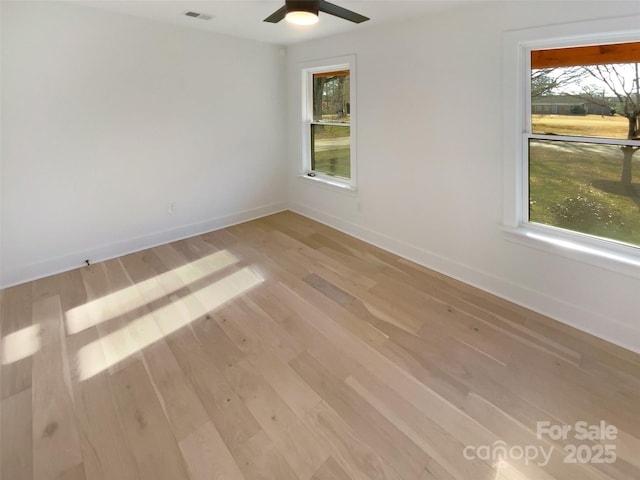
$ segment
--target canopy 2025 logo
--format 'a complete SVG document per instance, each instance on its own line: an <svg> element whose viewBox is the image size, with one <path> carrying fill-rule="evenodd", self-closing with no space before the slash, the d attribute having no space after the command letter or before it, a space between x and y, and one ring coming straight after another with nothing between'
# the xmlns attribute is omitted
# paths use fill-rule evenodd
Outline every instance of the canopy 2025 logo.
<svg viewBox="0 0 640 480"><path fill-rule="evenodd" d="M617 459L616 446L613 442L617 439L618 429L613 425L601 420L599 424L590 424L585 421L579 421L572 425L564 424L553 424L549 421L538 421L536 425L536 438L540 441L546 441L546 445L508 445L504 440L497 440L493 444L476 446L468 444L463 450L464 459L471 460L478 459L497 463L501 460L508 460L523 461L527 465L531 463L543 467L549 463L556 448L549 440L555 443L571 441L562 447L564 455L563 462L576 464L597 463L614 463Z"/></svg>
<svg viewBox="0 0 640 480"><path fill-rule="evenodd" d="M606 442L613 442L617 439L618 431L617 427L602 420L599 424L590 424L585 421L579 421L572 425L562 425L552 424L548 421L537 421L537 439L542 440L545 436L555 441L568 441L571 434L572 440L588 442L579 444L571 443L564 446L565 456L564 463L614 463L617 458L615 444Z"/></svg>

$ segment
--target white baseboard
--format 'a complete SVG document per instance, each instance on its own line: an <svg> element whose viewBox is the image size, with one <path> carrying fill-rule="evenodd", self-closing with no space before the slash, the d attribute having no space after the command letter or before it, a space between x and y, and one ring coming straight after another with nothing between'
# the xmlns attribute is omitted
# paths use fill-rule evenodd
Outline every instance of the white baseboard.
<svg viewBox="0 0 640 480"><path fill-rule="evenodd" d="M640 330L620 323L610 318L588 310L555 297L533 290L481 271L405 242L358 225L298 203L289 203L290 210L320 222L421 265L439 272L524 307L640 354Z"/></svg>
<svg viewBox="0 0 640 480"><path fill-rule="evenodd" d="M96 263L163 244L168 243L251 220L279 212L287 209L287 204L283 202L263 206L211 219L204 221L150 234L96 247L92 247L80 252L76 252L3 272L0 288L4 288L84 266L78 259L91 259L91 263Z"/></svg>

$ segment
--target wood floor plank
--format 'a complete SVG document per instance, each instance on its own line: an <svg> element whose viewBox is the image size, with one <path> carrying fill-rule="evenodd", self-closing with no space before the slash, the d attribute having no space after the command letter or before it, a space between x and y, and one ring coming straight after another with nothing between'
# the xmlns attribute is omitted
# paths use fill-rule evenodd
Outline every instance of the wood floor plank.
<svg viewBox="0 0 640 480"><path fill-rule="evenodd" d="M443 466L433 459L430 459L425 466L424 469L419 478L421 480L455 480L455 477L444 468Z"/></svg>
<svg viewBox="0 0 640 480"><path fill-rule="evenodd" d="M27 283L3 290L3 294L0 314L2 321L2 342L3 352L1 360L2 366L2 374L0 380L0 398L2 399L13 396L22 391L32 387L32 348L25 352L22 346L25 332L28 339L38 339L39 331L32 331L32 314L33 292L32 284Z"/></svg>
<svg viewBox="0 0 640 480"><path fill-rule="evenodd" d="M208 420L179 443L180 448L187 464L191 480L241 480L245 478L214 425Z"/></svg>
<svg viewBox="0 0 640 480"><path fill-rule="evenodd" d="M94 325L100 337L96 343L87 345L87 351L94 353L102 360L102 364L96 364L87 370L87 364L78 360L77 367L86 371L77 373L82 377L86 377L104 370L114 372L130 363L140 359L140 354L137 344L137 340L127 328L130 323L145 313L139 296L128 280L122 273L118 259L112 260L81 269L82 280L87 296L87 300L99 310L100 314L95 316L101 320ZM81 359L81 350L76 357ZM117 341L110 341L114 336ZM70 318L67 311L66 320ZM90 326L93 322L89 322L86 326Z"/></svg>
<svg viewBox="0 0 640 480"><path fill-rule="evenodd" d="M339 303L353 314L363 319L375 318L377 321L381 321L402 329L409 333L414 334L419 331L424 322L424 318L416 318L408 314L396 305L385 301L381 298L370 293L370 289L376 286L378 281L368 286L355 282L350 278L346 278L343 271L334 271L326 268L313 266L314 281L312 285L331 299L331 295L326 294L332 291L339 291L344 300ZM311 274L305 281L313 278Z"/></svg>
<svg viewBox="0 0 640 480"><path fill-rule="evenodd" d="M233 452L236 446L245 443L260 430L260 426L239 397L219 370L200 342L196 340L191 331L182 331L168 339L168 343L183 371L193 386L207 413L229 449Z"/></svg>
<svg viewBox="0 0 640 480"><path fill-rule="evenodd" d="M464 409L474 418L481 418L492 425L492 431L501 439L509 445L525 445L532 433L527 426L519 424L490 402L477 395L470 394ZM596 469L589 468L579 464L571 465L563 462L565 456L561 453L564 446L561 444L555 454L551 456L545 471L541 471L535 464L527 464L517 459L510 459L510 464L527 477L542 478L550 478L600 479L607 477ZM547 439L538 443L546 447L553 446Z"/></svg>
<svg viewBox="0 0 640 480"><path fill-rule="evenodd" d="M443 469L456 478L494 479L495 472L488 463L477 460L459 463L459 452L464 449L465 445L453 437L429 418L422 414L413 406L402 398L395 392L360 370L355 377L349 377L345 382L354 390L369 404L373 407L424 451L431 459L430 464L438 463Z"/></svg>
<svg viewBox="0 0 640 480"><path fill-rule="evenodd" d="M33 453L34 479L56 478L76 465L82 463L82 457L71 387L71 375L67 357L60 299L58 294L36 300L33 306L33 323L40 326L41 347L33 356Z"/></svg>
<svg viewBox="0 0 640 480"><path fill-rule="evenodd" d="M119 413L115 405L107 372L79 382L77 375L72 375L72 387L76 417L83 458L83 474L87 480L105 480L116 478L123 480L134 480L139 479L136 463L123 430ZM82 306L88 301L81 272L76 270L60 275L61 293L61 304L65 313ZM94 326L76 333L70 333L67 328L66 347L70 363L76 363L79 350L85 346L99 340L98 329ZM71 370L76 372L80 369L75 367Z"/></svg>
<svg viewBox="0 0 640 480"><path fill-rule="evenodd" d="M166 418L142 363L138 361L130 364L112 375L111 382L114 396L123 424L124 432L136 462L141 479L189 480L189 476L176 440Z"/></svg>
<svg viewBox="0 0 640 480"><path fill-rule="evenodd" d="M238 244L239 240L237 236L233 235L228 229L223 229L205 233L200 236L202 240L208 243L218 249L227 249L228 247L232 247Z"/></svg>
<svg viewBox="0 0 640 480"><path fill-rule="evenodd" d="M299 341L303 344L306 351L316 358L323 358L326 366L339 378L346 378L349 374L349 370L345 368L344 355L340 349L317 329L314 324L324 320L322 315L310 308L309 304L305 302L291 290L278 283L267 283L262 288L249 292L248 296L264 311L279 323ZM312 320L305 322L305 318Z"/></svg>
<svg viewBox="0 0 640 480"><path fill-rule="evenodd" d="M382 457L404 478L414 478L418 476L429 458L427 454L423 451L363 399L353 390L339 380L335 378L316 360L307 354L302 354L291 363L292 367L302 378L314 388L327 404L331 406L353 429L358 435L360 440L368 444L376 453Z"/></svg>
<svg viewBox="0 0 640 480"><path fill-rule="evenodd" d="M214 479L277 480L636 480L640 475L640 356L356 239L310 219L287 211L0 291L2 354L0 369L0 480L44 479L81 480ZM577 420L596 426L601 420L617 427L617 438L606 440L537 438L538 421L575 428ZM553 457L544 465L515 458L464 458L467 447L553 447ZM617 456L614 463L564 464L565 447L572 443L585 448L612 445Z"/></svg>
<svg viewBox="0 0 640 480"><path fill-rule="evenodd" d="M209 420L205 410L165 340L162 338L143 349L142 354L147 371L176 437L179 442L192 433ZM133 286L139 286L143 281L146 287L137 291L150 315L153 319L154 313L153 309L160 297L174 298L176 290L184 288L184 277L178 278L173 278L162 272L163 267L158 271L158 266L154 267L143 262L133 262L130 255L127 263L121 263L123 271L129 278ZM171 302L177 307L183 305L177 300ZM186 309L175 309L182 312ZM190 274L185 272L186 277ZM170 312L175 314L179 312Z"/></svg>
<svg viewBox="0 0 640 480"><path fill-rule="evenodd" d="M372 350L366 343L348 333L337 323L319 316L315 321L311 319L317 316L314 309L310 309L308 304L298 306L301 300L288 296L287 301L287 307L301 308L306 321L311 321L328 338L332 338L331 343L341 345L343 350L343 362L339 368L343 368L345 354L355 359L360 358L360 362L386 382L394 385L402 391L412 392L414 401L423 405L431 405L437 410L445 409L449 413L448 418L460 426L466 423L463 429L465 435L475 431L479 438L487 439L488 430L484 429L476 422L467 423L460 410L456 408L429 388L419 382L386 358ZM315 358L323 359L321 355Z"/></svg>
<svg viewBox="0 0 640 480"><path fill-rule="evenodd" d="M305 416L305 421L318 433L331 455L349 477L355 480L396 480L403 478L387 462L370 447L337 412L323 401Z"/></svg>
<svg viewBox="0 0 640 480"><path fill-rule="evenodd" d="M86 480L86 477L84 469L84 464L79 464L73 467L72 467L61 474L55 480Z"/></svg>
<svg viewBox="0 0 640 480"><path fill-rule="evenodd" d="M351 478L340 466L333 458L334 457L329 457L325 462L318 470L314 475L311 480L345 480Z"/></svg>
<svg viewBox="0 0 640 480"><path fill-rule="evenodd" d="M269 480L273 479L284 480L302 480L302 478L296 475L291 467L286 460L282 452L276 447L271 439L263 430L259 430L255 435L246 440L237 443L232 451L246 480Z"/></svg>
<svg viewBox="0 0 640 480"><path fill-rule="evenodd" d="M32 389L26 389L2 400L0 414L1 418L0 441L0 471L3 479L20 479L29 480L33 478L33 457L32 414Z"/></svg>
<svg viewBox="0 0 640 480"><path fill-rule="evenodd" d="M122 419L114 399L108 372L103 373L82 381L75 381L73 387L77 419L86 477L89 480L107 480L115 478L123 480L136 480L140 479L138 468L122 423ZM84 345L98 339L98 335L94 328L77 334L68 340L68 350L72 356Z"/></svg>
<svg viewBox="0 0 640 480"><path fill-rule="evenodd" d="M299 478L310 478L329 455L325 450L312 430L308 429L304 424L286 404L278 394L256 370L252 364L245 359L238 361L236 354L230 357L222 352L228 349L218 348L210 352L218 368L225 376L234 390L240 397L259 424L261 428L269 437L273 443L280 451ZM222 338L219 343L225 343Z"/></svg>
<svg viewBox="0 0 640 480"><path fill-rule="evenodd" d="M375 321L380 322L381 318L376 316L357 298L318 275L314 273L304 277L303 281L319 292L320 296L311 291L305 296L309 302L333 318L356 336L373 346L381 345L389 339L388 335L377 327L371 317L375 317Z"/></svg>
<svg viewBox="0 0 640 480"><path fill-rule="evenodd" d="M145 349L144 355L146 366L167 417L171 425L177 440L180 441L190 435L202 425L208 421L208 416L200 400L195 393L192 386L186 377L170 349L165 342L159 342Z"/></svg>
<svg viewBox="0 0 640 480"><path fill-rule="evenodd" d="M315 409L317 405L321 403L322 399L289 365L283 361L273 352L267 350L250 355L248 359L255 371L259 372L272 388L285 402L294 413L300 418L302 418Z"/></svg>
<svg viewBox="0 0 640 480"><path fill-rule="evenodd" d="M220 316L226 317L216 319L220 325L231 338L235 340L238 347L244 350L248 349L248 343L253 346L252 352L258 352L267 349L273 352L285 363L294 358L304 350L303 346L278 323L265 313L247 296L234 302L222 311ZM225 318L232 320L226 324ZM242 342L243 338L247 341Z"/></svg>
<svg viewBox="0 0 640 480"><path fill-rule="evenodd" d="M217 249L212 247L211 243L205 242L199 235L194 237L188 238L174 243L173 246L179 252L189 261L196 261L217 251Z"/></svg>

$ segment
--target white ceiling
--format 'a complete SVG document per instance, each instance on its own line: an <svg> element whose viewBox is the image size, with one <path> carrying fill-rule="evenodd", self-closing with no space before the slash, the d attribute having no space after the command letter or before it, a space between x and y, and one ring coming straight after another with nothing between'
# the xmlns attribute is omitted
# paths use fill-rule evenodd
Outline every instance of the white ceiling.
<svg viewBox="0 0 640 480"><path fill-rule="evenodd" d="M369 17L372 19L361 24L355 24L321 12L318 24L308 27L298 27L283 21L277 24L266 23L262 20L284 5L284 0L171 0L164 1L151 0L78 0L82 4L110 11L152 19L168 23L275 44L288 45L312 39L320 38L344 32L366 29L378 25L410 18L457 6L464 2L457 0L331 0L331 2ZM184 16L185 11L194 11L211 15L212 20L205 20Z"/></svg>

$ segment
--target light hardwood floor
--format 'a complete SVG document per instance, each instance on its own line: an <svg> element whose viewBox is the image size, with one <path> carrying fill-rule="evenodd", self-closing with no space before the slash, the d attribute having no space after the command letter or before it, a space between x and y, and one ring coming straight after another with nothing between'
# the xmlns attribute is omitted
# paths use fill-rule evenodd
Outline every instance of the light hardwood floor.
<svg viewBox="0 0 640 480"><path fill-rule="evenodd" d="M160 480L263 479L286 480L454 479L475 480L574 479L640 479L640 356L446 277L291 212L286 212L7 289L2 292L1 442L2 480L51 479ZM577 440L573 429L564 440L535 435L539 420L557 426L606 422L618 428L615 440ZM579 459L607 458L610 444L615 446L615 463L564 463L566 445L577 445ZM486 459L487 453L499 453L501 446L509 449L507 457ZM541 455L531 461L516 458L524 451ZM544 466L541 448L552 455Z"/></svg>

